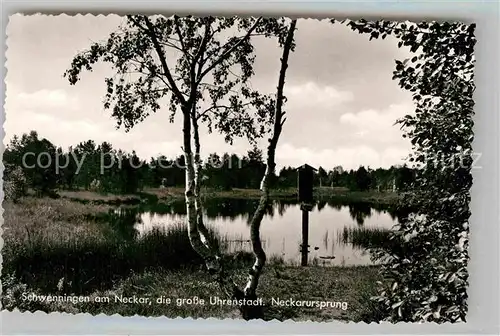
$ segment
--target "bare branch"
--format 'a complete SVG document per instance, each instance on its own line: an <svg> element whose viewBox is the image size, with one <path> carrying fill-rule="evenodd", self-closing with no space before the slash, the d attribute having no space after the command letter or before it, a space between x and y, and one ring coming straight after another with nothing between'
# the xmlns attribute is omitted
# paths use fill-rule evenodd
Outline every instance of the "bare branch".
<svg viewBox="0 0 500 336"><path fill-rule="evenodd" d="M221 109L223 108L228 109L231 107L224 105L214 105L204 110L203 112L199 113L196 119L199 119L207 114L212 111L217 109Z"/></svg>
<svg viewBox="0 0 500 336"><path fill-rule="evenodd" d="M284 124L286 120L286 118L282 118L284 119L280 122L280 126L281 128Z"/></svg>
<svg viewBox="0 0 500 336"><path fill-rule="evenodd" d="M183 49L180 48L174 44L170 42L163 41L159 41L159 42L160 45L164 45L168 47L179 51L183 53L184 52Z"/></svg>
<svg viewBox="0 0 500 336"><path fill-rule="evenodd" d="M288 67L288 60L290 51L294 36L294 31L296 26L297 20L292 20L289 31L286 38L284 48L281 65L278 83L276 105L275 122L273 136L271 139L272 143L276 147L279 136L280 136L282 123L281 120L283 116L283 112L282 110L284 97L283 93L285 81L286 71ZM287 119L283 119L283 123Z"/></svg>
<svg viewBox="0 0 500 336"><path fill-rule="evenodd" d="M228 110L232 108L230 106L222 105L214 105L204 110L203 112L199 113L196 119L198 119L208 114L209 112L220 109L224 109ZM245 107L253 104L252 102L242 103L241 107Z"/></svg>
<svg viewBox="0 0 500 336"><path fill-rule="evenodd" d="M199 86L208 86L216 88L218 88L218 86L213 84L207 83L200 83ZM232 89L228 91L231 92L237 95L240 95L240 92L236 90Z"/></svg>

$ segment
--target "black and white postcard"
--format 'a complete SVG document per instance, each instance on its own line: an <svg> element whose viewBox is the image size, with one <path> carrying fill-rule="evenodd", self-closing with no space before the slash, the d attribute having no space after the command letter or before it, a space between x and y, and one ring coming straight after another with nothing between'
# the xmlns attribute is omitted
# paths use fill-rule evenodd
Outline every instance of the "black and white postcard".
<svg viewBox="0 0 500 336"><path fill-rule="evenodd" d="M481 156L472 150L474 103L475 24L450 21L336 20L260 16L62 15L12 15L7 26L4 179L1 309L13 310L157 317L366 322L467 322L468 260L471 173Z"/></svg>

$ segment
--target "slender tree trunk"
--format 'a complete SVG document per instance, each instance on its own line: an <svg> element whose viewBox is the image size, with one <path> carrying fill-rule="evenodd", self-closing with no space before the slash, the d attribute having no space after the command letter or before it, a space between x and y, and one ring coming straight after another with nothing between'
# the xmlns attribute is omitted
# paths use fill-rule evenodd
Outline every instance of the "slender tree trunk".
<svg viewBox="0 0 500 336"><path fill-rule="evenodd" d="M276 165L275 158L276 147L285 121L284 114L282 107L284 98L283 91L289 55L293 42L296 20L292 20L284 45L277 89L276 107L274 113L274 123L272 133L267 150L266 170L261 182L260 188L262 193L259 204L252 218L250 233L253 251L255 256L254 266L250 269L247 283L244 292L246 298L256 298L256 291L261 273L266 261L266 254L262 247L260 236L260 225L270 202L269 193L269 189L270 179L275 170Z"/></svg>
<svg viewBox="0 0 500 336"><path fill-rule="evenodd" d="M185 197L188 226L188 231L190 242L194 250L202 257L206 264L209 271L217 268L212 251L202 242L198 226L196 206L196 199L195 188L196 186L195 171L193 156L191 145L191 106L187 105L182 107L183 113L183 147L185 162L185 179L186 183L185 192Z"/></svg>
<svg viewBox="0 0 500 336"><path fill-rule="evenodd" d="M203 209L201 197L201 168L199 130L193 101L183 106L183 131L184 153L186 164L186 202L190 242L195 251L204 259L209 271L217 276L217 281L228 297L239 299L255 299L259 279L266 260L266 256L260 238L260 226L269 203L269 189L270 179L275 169L275 153L278 140L284 123L282 107L284 98L283 90L289 54L292 46L296 20L292 20L285 42L277 90L277 98L273 131L269 144L267 152L266 170L261 183L261 189L262 195L257 209L251 221L251 241L256 260L249 272L249 276L244 291L240 290L229 274L225 271L222 257L217 245L211 238L207 229L203 222ZM242 306L241 311L245 319L261 318L262 307ZM195 152L193 156L191 142L191 125L193 129L193 136L195 147ZM202 234L204 238L204 243L201 239Z"/></svg>
<svg viewBox="0 0 500 336"><path fill-rule="evenodd" d="M195 147L194 160L191 157L190 166L187 165L186 172L192 180L192 189L194 193L190 204L186 199L188 217L190 222L190 240L193 247L203 258L210 273L216 276L216 281L228 297L238 299L243 298L243 293L238 287L231 277L226 271L221 252L217 243L211 236L203 220L203 206L201 196L201 178L202 162L200 156L201 147L199 136L199 128L195 112L195 106L191 107L189 121L184 120L186 129L186 122L193 126L193 138ZM191 228L196 228L197 231L191 230ZM203 235L204 241L200 240ZM202 253L198 252L202 249ZM186 181L189 181L187 176Z"/></svg>
<svg viewBox="0 0 500 336"><path fill-rule="evenodd" d="M201 187L202 181L201 177L202 171L202 162L200 154L201 148L199 136L199 127L195 112L191 113L191 120L193 128L193 136L195 149L194 158L195 179L194 184L196 220L197 220L197 229L203 237L205 246L211 251L216 260L220 261L221 257L221 253L215 240L211 237L209 232L203 221L203 206L201 194ZM194 105L193 110L194 112Z"/></svg>

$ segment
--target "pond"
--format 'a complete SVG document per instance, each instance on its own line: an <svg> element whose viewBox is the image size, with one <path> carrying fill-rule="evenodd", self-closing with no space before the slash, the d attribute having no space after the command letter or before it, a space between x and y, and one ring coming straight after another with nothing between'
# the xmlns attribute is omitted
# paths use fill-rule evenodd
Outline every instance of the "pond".
<svg viewBox="0 0 500 336"><path fill-rule="evenodd" d="M359 202L346 204L330 201L321 201L316 203L308 214L309 223L304 237L302 221L302 210L296 201L273 200L261 224L261 240L268 259L276 258L288 264L299 265L306 260L308 265L328 266L333 265L371 265L369 246L375 246L385 239L387 233L397 222L397 217L390 207ZM204 200L204 219L207 226L216 231L224 243L226 252L246 251L251 252L250 231L249 221L258 204L258 200L248 199L213 199ZM185 222L186 211L184 202L181 200L167 204L155 204L137 208L133 217L134 236L141 237L156 228L165 228ZM305 255L301 248L305 237L309 246Z"/></svg>

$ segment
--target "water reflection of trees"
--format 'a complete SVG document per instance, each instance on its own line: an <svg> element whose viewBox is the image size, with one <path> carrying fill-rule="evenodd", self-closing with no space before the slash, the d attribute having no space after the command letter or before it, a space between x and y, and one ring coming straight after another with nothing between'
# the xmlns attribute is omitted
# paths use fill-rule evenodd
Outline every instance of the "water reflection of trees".
<svg viewBox="0 0 500 336"><path fill-rule="evenodd" d="M352 219L356 221L358 225L363 225L366 219L370 217L372 214L372 209L369 203L354 203L348 205L349 211L349 213Z"/></svg>
<svg viewBox="0 0 500 336"><path fill-rule="evenodd" d="M281 217L285 214L286 211L289 206L282 202L276 202L276 205L278 213Z"/></svg>
<svg viewBox="0 0 500 336"><path fill-rule="evenodd" d="M245 218L247 222L250 220L258 206L260 200L256 199L210 199L204 202L205 208L205 215L210 219L217 219L222 218L231 220L235 220L239 217ZM277 215L282 216L290 206L296 205L296 202L273 200L267 206L265 210L265 216L271 219Z"/></svg>
<svg viewBox="0 0 500 336"><path fill-rule="evenodd" d="M319 200L321 201L318 201L317 206L318 212L319 212L324 209L327 204L327 202L323 200Z"/></svg>
<svg viewBox="0 0 500 336"><path fill-rule="evenodd" d="M395 205L375 204L364 202L352 202L348 203L333 199L330 200L318 200L313 203L314 209L319 212L323 210L327 207L339 211L347 207L349 213L352 219L359 225L363 225L366 219L373 215L373 213L387 213L392 219L396 221L411 212L403 209L396 209ZM205 215L208 219L213 220L222 219L232 221L242 218L248 222L258 206L259 199L213 198L209 198L204 201L204 207ZM140 207L140 212L150 212L158 214L182 215L186 215L186 209L184 200L176 200L166 204L162 203L151 204ZM266 209L265 216L271 219L277 216L282 217L290 207L298 207L299 205L295 199L275 199L270 202Z"/></svg>
<svg viewBox="0 0 500 336"><path fill-rule="evenodd" d="M310 247L322 246L323 254L319 258L327 258L335 255L335 246L349 245L356 250L382 246L385 238L385 232L363 226L366 219L376 213L387 213L392 219L396 221L409 214L411 210L398 208L393 205L373 204L362 202L343 203L336 200L321 200L314 202L314 211L320 212L327 208L334 211L347 211L354 222L358 223L358 227L349 228L350 232L345 232L345 229L325 231L321 240ZM172 216L181 216L185 215L186 208L183 200L177 200L168 203L145 204L137 207L122 207L109 213L111 227L116 238L120 240L130 241L138 238L140 232L141 216L146 215L143 221L148 222L147 216L165 215ZM223 219L224 221L245 220L248 224L258 205L259 199L206 199L205 204L205 214L209 220L214 221ZM253 252L250 237L245 234L238 234L226 233L220 237L225 251L230 252L242 251ZM282 217L292 207L296 210L300 205L294 200L284 199L276 199L271 201L266 208L265 215L269 218L276 216ZM261 237L261 242L264 249L269 250L271 243L271 237ZM285 239L283 236L281 252L285 258ZM310 259L310 254L305 258ZM300 220L299 215L296 220ZM152 216L149 221L153 220ZM306 246L310 243L306 242Z"/></svg>
<svg viewBox="0 0 500 336"><path fill-rule="evenodd" d="M341 210L342 207L345 206L345 203L342 203L336 200L328 200L327 203L329 207L334 209L337 210Z"/></svg>
<svg viewBox="0 0 500 336"><path fill-rule="evenodd" d="M110 210L108 214L109 218L109 223L112 230L117 239L129 241L133 240L137 237L138 233L134 225L141 222L140 212L138 208L134 207L124 207L113 210Z"/></svg>

